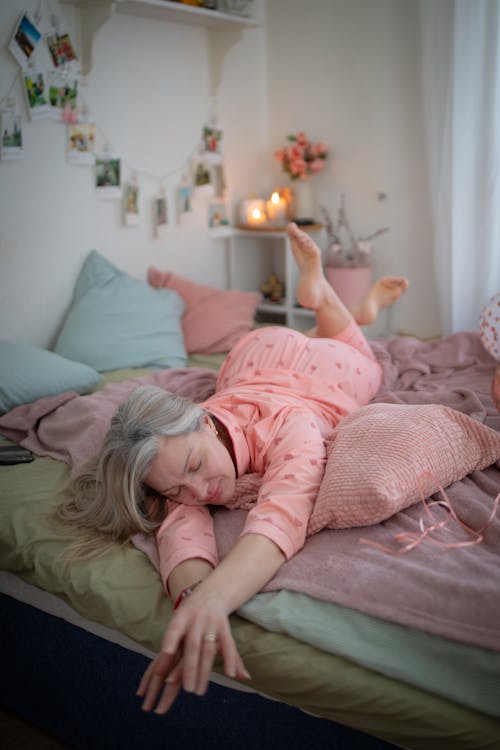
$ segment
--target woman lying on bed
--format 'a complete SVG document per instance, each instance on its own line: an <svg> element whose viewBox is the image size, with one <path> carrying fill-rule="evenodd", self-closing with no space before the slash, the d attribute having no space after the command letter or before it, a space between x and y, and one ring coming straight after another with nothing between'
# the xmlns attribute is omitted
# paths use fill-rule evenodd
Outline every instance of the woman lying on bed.
<svg viewBox="0 0 500 750"><path fill-rule="evenodd" d="M76 480L73 504L61 510L63 518L78 527L94 528L117 539L128 539L137 531L157 533L163 579L176 608L167 628L160 653L147 669L139 688L145 710L167 711L181 688L203 695L217 651L222 655L226 675L239 678L249 677L231 634L229 615L256 593L272 578L282 564L303 546L309 517L323 476L326 459L325 439L342 417L370 401L378 390L382 371L355 320L323 276L320 249L293 223L288 230L299 273L298 298L301 305L315 311L316 328L307 335L282 327L256 329L242 339L228 355L220 371L215 394L200 405L151 386L137 388L117 410L94 470ZM219 563L209 505L234 506L235 478L249 472L264 476L256 505L249 511L242 534L228 555ZM387 276L376 282L355 314L362 323L371 323L381 309L393 303L409 286L405 279Z"/></svg>

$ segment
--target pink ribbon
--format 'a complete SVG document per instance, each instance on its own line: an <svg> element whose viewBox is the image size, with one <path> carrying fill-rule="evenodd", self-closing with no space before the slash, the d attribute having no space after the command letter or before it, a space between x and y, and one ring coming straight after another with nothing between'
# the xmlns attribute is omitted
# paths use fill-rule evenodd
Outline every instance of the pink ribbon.
<svg viewBox="0 0 500 750"><path fill-rule="evenodd" d="M434 479L430 472L425 472L418 479L420 496L425 510L431 521L430 525L425 526L424 517L420 517L419 522L420 532L405 532L394 535L394 540L404 546L397 549L392 549L370 539L360 538L359 542L373 547L393 556L398 556L407 553L418 546L426 539L436 545L447 549L471 546L481 543L484 539L484 533L494 520L500 503L500 492L495 498L492 511L487 521L479 530L475 530L460 519L454 509L451 502L442 486L436 482L443 499L432 501L426 500L422 487L422 480L426 475ZM453 542L445 542L430 535L447 527L452 520L456 521L472 539ZM433 506L439 506L448 510L448 516L440 521L433 511Z"/></svg>

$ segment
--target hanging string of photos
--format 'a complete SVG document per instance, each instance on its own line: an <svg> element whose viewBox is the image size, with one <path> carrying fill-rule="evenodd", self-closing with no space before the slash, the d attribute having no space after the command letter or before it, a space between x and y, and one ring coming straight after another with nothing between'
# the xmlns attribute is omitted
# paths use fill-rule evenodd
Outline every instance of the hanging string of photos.
<svg viewBox="0 0 500 750"><path fill-rule="evenodd" d="M19 66L5 94L0 100L1 139L0 148L0 160L9 160L23 158L23 143L22 118L13 92L19 83L22 89L29 118L33 121L49 118L66 123L66 151L68 163L79 165L90 165L95 167L95 188L98 196L122 198L124 225L137 226L140 222L139 183L144 180L157 185L153 200L153 219L155 235L161 238L169 222L167 191L175 182L177 217L180 223L189 223L195 197L214 204L208 210L208 227L227 223L224 201L225 181L221 151L222 131L217 126L214 114L206 119L208 124L203 126L200 139L181 163L161 174L156 174L131 164L126 157L116 154L111 141L99 125L82 92L79 62L68 31L53 10L49 0L40 0L32 18L27 12L23 12L16 25L8 46ZM44 2L48 9L48 23L42 12ZM96 143L102 143L102 148L97 152Z"/></svg>

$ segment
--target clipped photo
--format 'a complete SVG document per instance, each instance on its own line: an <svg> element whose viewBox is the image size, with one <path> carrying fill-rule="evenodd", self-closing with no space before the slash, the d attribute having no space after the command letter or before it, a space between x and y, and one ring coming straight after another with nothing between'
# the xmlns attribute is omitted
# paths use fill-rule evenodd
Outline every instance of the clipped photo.
<svg viewBox="0 0 500 750"><path fill-rule="evenodd" d="M120 197L121 193L121 162L119 158L108 156L97 156L95 160L95 182L96 192L103 197Z"/></svg>
<svg viewBox="0 0 500 750"><path fill-rule="evenodd" d="M208 125L203 127L202 135L204 148L205 152L212 154L220 154L223 131Z"/></svg>
<svg viewBox="0 0 500 750"><path fill-rule="evenodd" d="M192 205L193 189L192 185L188 184L181 184L178 189L178 212L179 218L183 214L188 213L192 211Z"/></svg>
<svg viewBox="0 0 500 750"><path fill-rule="evenodd" d="M31 20L27 14L23 13L16 27L12 38L9 45L9 49L18 63L25 69L31 61L32 62L35 51L42 37L42 33Z"/></svg>
<svg viewBox="0 0 500 750"><path fill-rule="evenodd" d="M51 71L48 76L48 94L51 111L51 116L57 119L63 119L63 113L68 111L75 112L77 107L78 81L76 77L71 78L63 75L58 71Z"/></svg>
<svg viewBox="0 0 500 750"><path fill-rule="evenodd" d="M53 63L56 68L76 61L77 57L72 43L68 33L61 34L55 33L46 37L47 44Z"/></svg>
<svg viewBox="0 0 500 750"><path fill-rule="evenodd" d="M222 201L212 201L209 205L208 222L208 226L212 229L229 226L229 221L227 217L227 209L226 204Z"/></svg>
<svg viewBox="0 0 500 750"><path fill-rule="evenodd" d="M2 137L0 148L0 158L3 160L12 160L22 158L23 154L22 122L21 115L12 110L0 111L0 122Z"/></svg>
<svg viewBox="0 0 500 750"><path fill-rule="evenodd" d="M67 135L67 154L69 163L84 165L93 164L95 160L95 125L88 123L68 124Z"/></svg>
<svg viewBox="0 0 500 750"><path fill-rule="evenodd" d="M154 222L154 234L157 239L164 237L166 233L168 224L168 206L167 199L164 192L160 192L154 199L153 204L153 208L154 214L153 218Z"/></svg>
<svg viewBox="0 0 500 750"><path fill-rule="evenodd" d="M213 178L211 165L205 159L198 159L193 166L193 175L194 191L196 195L202 196L213 196L214 194Z"/></svg>
<svg viewBox="0 0 500 750"><path fill-rule="evenodd" d="M125 226L137 226L140 224L139 203L139 189L137 185L133 183L130 183L125 186L123 193L123 199L124 221Z"/></svg>
<svg viewBox="0 0 500 750"><path fill-rule="evenodd" d="M212 166L211 171L211 177L214 190L215 197L219 198L223 198L225 196L226 188L225 172L222 164L217 164Z"/></svg>
<svg viewBox="0 0 500 750"><path fill-rule="evenodd" d="M31 119L34 120L49 116L51 113L45 75L42 71L35 71L31 72L24 73L24 89L28 113Z"/></svg>

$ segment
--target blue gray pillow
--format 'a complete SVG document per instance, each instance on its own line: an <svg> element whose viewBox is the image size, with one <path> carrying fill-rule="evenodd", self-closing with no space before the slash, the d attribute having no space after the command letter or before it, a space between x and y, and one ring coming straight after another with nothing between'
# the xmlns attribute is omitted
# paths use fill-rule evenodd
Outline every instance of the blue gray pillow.
<svg viewBox="0 0 500 750"><path fill-rule="evenodd" d="M101 379L101 375L88 365L66 359L53 352L19 342L0 340L0 413L4 413L22 404L31 403L43 397L56 395L68 391L74 391L81 394L91 390Z"/></svg>
<svg viewBox="0 0 500 750"><path fill-rule="evenodd" d="M82 362L100 372L131 367L148 367L156 369L170 367L185 367L187 360L181 324L184 305L182 298L175 291L162 289L158 290L120 270L93 249L87 258L76 282L73 301L55 345L55 352L69 359Z"/></svg>

